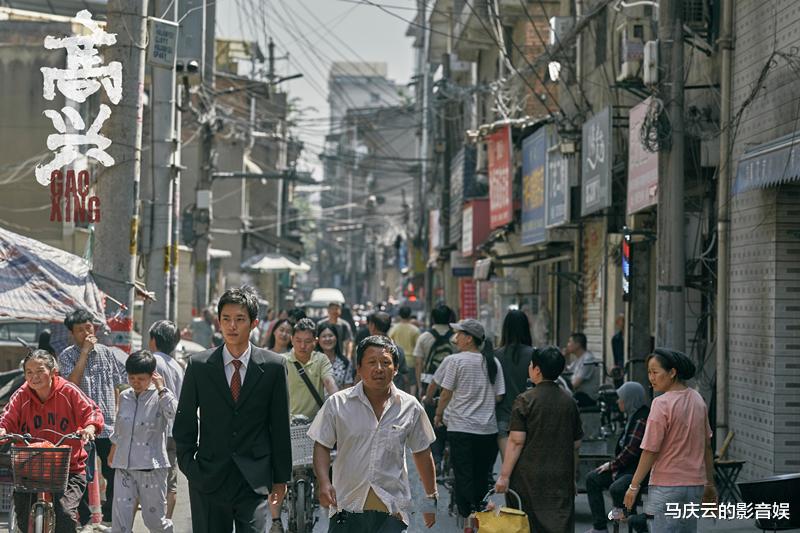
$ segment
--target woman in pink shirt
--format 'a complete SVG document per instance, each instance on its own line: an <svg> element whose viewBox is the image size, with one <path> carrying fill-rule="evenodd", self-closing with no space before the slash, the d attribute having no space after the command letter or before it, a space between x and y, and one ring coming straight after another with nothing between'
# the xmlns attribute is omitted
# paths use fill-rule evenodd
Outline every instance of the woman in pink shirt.
<svg viewBox="0 0 800 533"><path fill-rule="evenodd" d="M701 502L716 502L717 497L713 474L713 457L710 445L711 432L706 405L699 393L685 384L695 375L695 364L681 352L658 348L647 358L648 378L656 393L663 393L653 400L643 440L641 444L642 456L624 500L626 508L631 509L640 489L640 483L651 470L646 512L654 517L651 533L693 533L697 531L697 518ZM694 504L694 513L690 512L687 504Z"/></svg>

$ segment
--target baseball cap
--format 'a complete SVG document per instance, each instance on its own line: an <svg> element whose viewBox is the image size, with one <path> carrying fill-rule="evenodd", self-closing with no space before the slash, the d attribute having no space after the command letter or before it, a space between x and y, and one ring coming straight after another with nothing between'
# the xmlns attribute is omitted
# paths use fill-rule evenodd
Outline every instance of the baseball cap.
<svg viewBox="0 0 800 533"><path fill-rule="evenodd" d="M485 339L485 331L483 325L478 320L472 319L465 319L455 323L450 323L450 327L455 331L463 331L479 339Z"/></svg>

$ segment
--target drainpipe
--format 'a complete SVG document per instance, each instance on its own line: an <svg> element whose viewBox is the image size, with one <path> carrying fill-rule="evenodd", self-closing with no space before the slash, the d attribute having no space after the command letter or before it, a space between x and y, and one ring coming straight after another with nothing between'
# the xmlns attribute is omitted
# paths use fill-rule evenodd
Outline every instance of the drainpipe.
<svg viewBox="0 0 800 533"><path fill-rule="evenodd" d="M724 0L722 8L722 25L720 37L718 41L721 52L721 108L720 161L717 196L717 229L718 247L717 270L716 319L717 326L716 347L716 443L720 447L725 439L729 430L728 403L728 357L729 315L730 223L731 140L730 135L731 103L731 72L733 41L733 0Z"/></svg>

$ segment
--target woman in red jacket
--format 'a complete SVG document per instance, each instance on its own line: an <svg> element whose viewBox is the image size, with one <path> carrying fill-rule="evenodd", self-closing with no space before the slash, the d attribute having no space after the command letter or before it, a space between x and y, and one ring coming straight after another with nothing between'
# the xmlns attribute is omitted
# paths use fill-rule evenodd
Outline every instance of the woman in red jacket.
<svg viewBox="0 0 800 533"><path fill-rule="evenodd" d="M0 435L8 433L30 434L35 437L56 443L59 439L59 434L78 432L82 437L81 441L65 441L72 449L70 458L69 475L66 491L54 498L56 518L56 533L75 533L78 525L77 509L87 485L85 472L87 455L83 445L103 429L103 416L98 406L75 385L58 375L58 367L55 357L43 350L34 350L23 361L25 382L12 396L0 419ZM19 525L22 531L27 531L28 513L36 494L14 493L14 501Z"/></svg>

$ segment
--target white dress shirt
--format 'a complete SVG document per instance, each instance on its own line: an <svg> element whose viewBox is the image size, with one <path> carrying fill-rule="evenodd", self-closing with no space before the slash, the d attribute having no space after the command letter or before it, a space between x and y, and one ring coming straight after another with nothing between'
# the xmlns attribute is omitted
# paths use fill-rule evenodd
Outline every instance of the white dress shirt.
<svg viewBox="0 0 800 533"><path fill-rule="evenodd" d="M223 345L223 352L222 352L224 368L227 382L230 387L230 385L234 370L234 366L232 363L235 359L229 351L226 345ZM249 344L245 351L238 359L242 364L239 369L241 385L244 385L245 376L253 345Z"/></svg>
<svg viewBox="0 0 800 533"><path fill-rule="evenodd" d="M363 390L363 383L359 383L353 387L336 393L329 397L315 418L308 432L310 438L328 448L337 447L337 455L333 465L333 485L336 491L338 508L330 507L329 512L331 517L339 511L362 512L370 487L387 507L390 514L400 513L404 522L409 523L408 513L412 504L405 453L408 446L413 453L423 451L435 441L435 435L422 406L414 397L398 389L392 383L390 396L386 403L380 421L376 418L375 413Z"/></svg>

